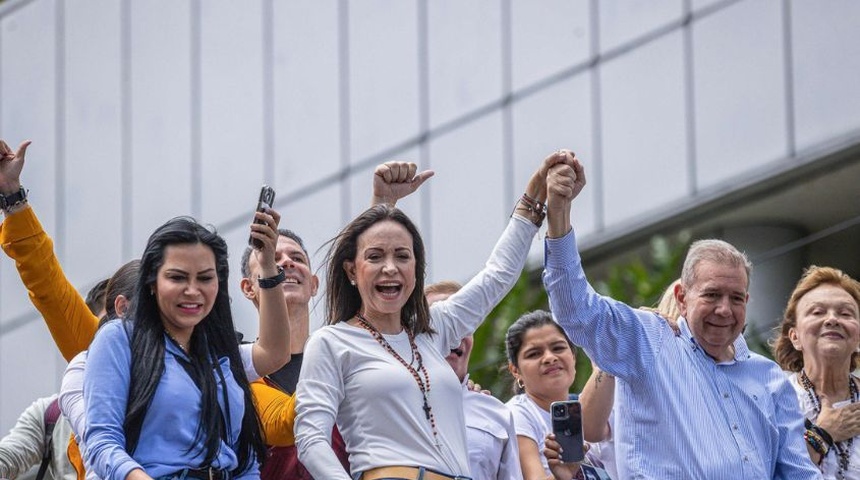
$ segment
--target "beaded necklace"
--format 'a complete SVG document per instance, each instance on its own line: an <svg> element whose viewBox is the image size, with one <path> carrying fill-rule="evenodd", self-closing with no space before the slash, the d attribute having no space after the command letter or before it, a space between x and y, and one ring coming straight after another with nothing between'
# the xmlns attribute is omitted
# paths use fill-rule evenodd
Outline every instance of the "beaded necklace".
<svg viewBox="0 0 860 480"><path fill-rule="evenodd" d="M426 418L430 423L434 439L437 439L437 447L438 445L438 434L436 426L435 416L429 403L428 397L431 387L429 374L423 363L422 357L416 345L412 331L407 328L406 331L413 357L413 360L417 360L418 366L417 370L411 364L406 362L394 349L379 331L369 323L361 313L357 313L356 317L360 326L367 330L380 345L406 368L412 375L422 394L423 400L423 408Z"/></svg>
<svg viewBox="0 0 860 480"><path fill-rule="evenodd" d="M843 442L833 442L839 458L838 462L839 466L836 475L837 480L844 480L845 476L850 460L850 454L854 439L853 437ZM813 384L806 374L805 370L801 370L799 379L801 384L805 390L809 399L813 406L816 416L821 412L821 402ZM852 404L860 401L860 393L850 374L849 373L848 383L849 381L850 401Z"/></svg>

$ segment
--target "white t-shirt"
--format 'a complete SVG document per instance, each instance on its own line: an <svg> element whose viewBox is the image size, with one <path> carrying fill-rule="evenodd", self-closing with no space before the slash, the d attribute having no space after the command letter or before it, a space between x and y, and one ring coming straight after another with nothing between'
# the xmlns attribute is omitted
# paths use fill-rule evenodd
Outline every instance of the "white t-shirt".
<svg viewBox="0 0 860 480"><path fill-rule="evenodd" d="M547 458L542 454L545 444L545 438L551 431L552 422L550 412L539 407L527 394L523 393L512 397L506 404L513 414L516 435L523 436L536 442L540 456L541 463L547 475L552 475L547 463Z"/></svg>

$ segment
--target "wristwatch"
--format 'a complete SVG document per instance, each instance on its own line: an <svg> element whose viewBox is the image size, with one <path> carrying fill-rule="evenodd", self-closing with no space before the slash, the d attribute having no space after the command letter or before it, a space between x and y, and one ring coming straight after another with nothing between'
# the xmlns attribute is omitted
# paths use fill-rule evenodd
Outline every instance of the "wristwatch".
<svg viewBox="0 0 860 480"><path fill-rule="evenodd" d="M263 289L270 289L276 287L285 281L286 277L284 269L281 266L277 266L277 270L278 272L275 276L266 278L259 278L258 283L259 287Z"/></svg>
<svg viewBox="0 0 860 480"><path fill-rule="evenodd" d="M0 210L7 210L12 207L27 202L27 191L22 185L17 192L7 195L0 194Z"/></svg>

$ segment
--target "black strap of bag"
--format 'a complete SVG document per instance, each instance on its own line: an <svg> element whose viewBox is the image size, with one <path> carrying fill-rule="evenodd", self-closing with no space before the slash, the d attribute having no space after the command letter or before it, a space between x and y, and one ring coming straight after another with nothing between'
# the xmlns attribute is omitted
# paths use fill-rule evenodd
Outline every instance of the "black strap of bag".
<svg viewBox="0 0 860 480"><path fill-rule="evenodd" d="M53 451L53 443L52 439L53 431L61 412L58 403L58 398L55 398L48 406L44 414L44 421L45 425L44 436L44 442L45 446L41 464L35 480L43 480L52 457Z"/></svg>

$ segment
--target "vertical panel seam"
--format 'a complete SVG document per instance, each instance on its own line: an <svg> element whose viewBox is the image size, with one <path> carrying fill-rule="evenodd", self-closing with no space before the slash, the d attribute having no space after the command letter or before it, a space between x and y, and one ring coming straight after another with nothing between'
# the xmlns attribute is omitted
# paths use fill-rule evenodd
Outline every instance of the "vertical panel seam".
<svg viewBox="0 0 860 480"><path fill-rule="evenodd" d="M56 24L55 81L56 113L55 126L56 130L55 149L55 180L56 184L55 197L55 250L59 259L65 260L67 243L65 198L66 192L65 163L66 157L65 153L66 147L66 93L65 82L66 78L65 65L65 46L66 42L65 15L65 2L61 0L56 0L55 4L56 8Z"/></svg>
<svg viewBox="0 0 860 480"><path fill-rule="evenodd" d="M683 33L684 78L686 103L685 107L687 133L686 138L688 195L693 196L698 192L697 167L697 143L695 89L695 65L693 27L693 17L691 11L691 0L684 0L684 21L682 29Z"/></svg>
<svg viewBox="0 0 860 480"><path fill-rule="evenodd" d="M426 169L432 168L432 160L429 149L429 130L430 120L429 91L429 27L428 0L418 0L417 22L418 34L417 42L418 54L418 90L419 106L418 110L419 122L419 143L418 141L420 167ZM421 208L421 217L424 234L423 235L428 248L432 248L433 231L432 216L432 185L428 185L419 192L419 197Z"/></svg>
<svg viewBox="0 0 860 480"><path fill-rule="evenodd" d="M202 107L201 96L202 80L201 76L202 62L201 54L202 30L202 11L201 0L191 0L190 29L190 59L191 63L190 82L191 114L191 132L190 187L192 216L200 218L202 211L202 158L202 138L201 125Z"/></svg>
<svg viewBox="0 0 860 480"><path fill-rule="evenodd" d="M605 226L603 173L602 142L602 133L601 70L599 12L599 0L591 0L590 4L591 44L591 78L592 90L591 94L592 118L592 143L593 165L592 176L594 180L593 185L595 185L594 206L595 230L600 232Z"/></svg>
<svg viewBox="0 0 860 480"><path fill-rule="evenodd" d="M132 78L131 74L132 42L131 0L122 0L120 7L120 18L121 31L120 46L121 56L120 60L121 96L121 159L120 163L121 187L121 210L122 240L121 251L122 259L130 258L132 249L133 235L133 208L134 188L132 176L133 155L132 150L133 133L132 116Z"/></svg>
<svg viewBox="0 0 860 480"><path fill-rule="evenodd" d="M350 184L351 170L350 160L351 156L351 135L349 69L349 19L348 0L340 0L338 12L338 51L340 71L339 77L340 151L342 173L340 177L341 191L341 218L344 225L350 220L351 214L350 202L351 198L351 188Z"/></svg>
<svg viewBox="0 0 860 480"><path fill-rule="evenodd" d="M796 154L796 118L794 92L794 73L793 50L792 19L791 0L784 0L782 13L783 35L784 71L785 93L786 137L786 145L788 157L793 158Z"/></svg>
<svg viewBox="0 0 860 480"><path fill-rule="evenodd" d="M514 176L514 151L515 145L514 140L512 83L513 57L512 48L512 1L504 0L501 3L501 27L502 93L503 98L502 107L502 140L503 176L504 180L501 192L502 197L501 204L506 205L511 202L515 195ZM503 221L507 220L507 211L503 208L505 215Z"/></svg>
<svg viewBox="0 0 860 480"><path fill-rule="evenodd" d="M262 47L263 57L262 61L263 91L262 99L263 117L263 172L264 183L272 184L275 179L274 140L274 20L274 7L273 0L267 0L262 3Z"/></svg>

